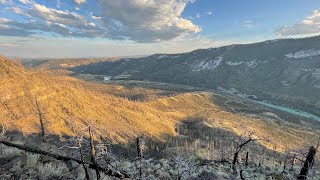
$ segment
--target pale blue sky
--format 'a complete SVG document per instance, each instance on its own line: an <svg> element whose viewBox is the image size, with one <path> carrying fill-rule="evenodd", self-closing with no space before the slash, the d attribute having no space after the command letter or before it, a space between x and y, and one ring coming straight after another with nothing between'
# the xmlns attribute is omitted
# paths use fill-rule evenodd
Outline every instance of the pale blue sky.
<svg viewBox="0 0 320 180"><path fill-rule="evenodd" d="M261 41L271 39L311 36L320 34L320 0L267 0L263 1L251 0L128 0L6 0L0 0L0 54L7 56L30 57L50 57L54 58L69 57L103 57L118 56L141 55L157 53L176 53L189 51L200 48L214 47L237 43L245 43Z"/></svg>

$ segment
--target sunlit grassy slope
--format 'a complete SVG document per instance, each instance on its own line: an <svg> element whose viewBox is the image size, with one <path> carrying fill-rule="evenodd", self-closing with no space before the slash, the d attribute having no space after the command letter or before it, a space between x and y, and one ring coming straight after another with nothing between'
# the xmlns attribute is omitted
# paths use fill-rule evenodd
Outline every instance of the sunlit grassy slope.
<svg viewBox="0 0 320 180"><path fill-rule="evenodd" d="M101 137L112 139L116 143L124 143L139 135L143 134L161 141L165 141L165 135L177 136L175 129L176 125L191 117L195 119L205 119L208 126L217 127L227 129L239 135L245 136L248 132L254 131L256 136L260 138L268 137L272 142L261 141L262 144L270 148L276 145L278 149L293 148L299 148L307 144L310 139L314 139L314 132L310 132L304 129L277 123L271 120L262 120L228 112L223 109L214 103L214 99L218 96L210 93L190 93L168 96L163 96L158 90L134 89L129 90L124 87L85 82L69 77L61 75L57 76L43 72L27 70L15 63L0 57L0 121L8 130L21 132L27 135L40 132L39 118L37 114L35 102L38 101L42 110L45 114L45 128L48 134L74 136L78 126L90 123L94 128L95 136L97 140ZM143 101L133 101L122 96L138 92L144 94L147 98Z"/></svg>

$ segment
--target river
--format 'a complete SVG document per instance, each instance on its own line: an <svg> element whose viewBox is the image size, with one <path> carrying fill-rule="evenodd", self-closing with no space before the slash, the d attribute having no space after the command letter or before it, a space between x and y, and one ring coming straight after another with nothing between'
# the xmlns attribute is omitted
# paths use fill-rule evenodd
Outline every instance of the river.
<svg viewBox="0 0 320 180"><path fill-rule="evenodd" d="M285 112L302 117L312 119L320 122L320 117L310 113L287 107L283 106L276 105L268 102L255 100L244 97L240 97L237 95L223 91L219 90L220 91L214 91L210 89L201 89L202 91L204 90L208 92L210 92L232 96L238 98L244 99L264 106L267 107L279 110ZM153 87L157 84L159 84L159 82L143 81L132 81L135 83L143 83L145 86L145 83L149 83L147 84L153 83ZM110 79L112 78L108 77L105 77L105 81L103 82L117 82ZM161 83L163 86L163 84L170 85L176 85L178 84L166 83ZM189 86L185 86L191 88L191 87L196 89L198 87ZM123 81L126 82L131 82L129 81Z"/></svg>
<svg viewBox="0 0 320 180"><path fill-rule="evenodd" d="M258 104L271 108L286 112L287 112L291 114L315 120L320 121L320 117L310 113L303 111L282 106L272 104L267 102L254 100L250 100Z"/></svg>

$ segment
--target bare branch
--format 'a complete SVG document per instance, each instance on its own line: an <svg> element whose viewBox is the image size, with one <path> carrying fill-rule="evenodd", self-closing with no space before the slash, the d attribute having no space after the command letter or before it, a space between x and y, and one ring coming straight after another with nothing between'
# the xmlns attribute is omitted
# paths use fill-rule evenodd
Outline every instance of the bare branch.
<svg viewBox="0 0 320 180"><path fill-rule="evenodd" d="M12 143L7 141L2 141L1 139L0 143L10 147L14 147L18 149L33 153L40 154L52 157L58 160L67 161L72 160L80 164L82 163L82 161L78 159L71 157L64 156L56 154L51 153L46 151L40 150L41 149L26 146ZM108 168L102 167L98 165L94 165L93 163L84 161L85 164L89 165L89 168L94 170L98 167L99 171L104 172L106 175L122 179L126 178L130 178L131 177L127 174L122 172L116 171L114 171Z"/></svg>

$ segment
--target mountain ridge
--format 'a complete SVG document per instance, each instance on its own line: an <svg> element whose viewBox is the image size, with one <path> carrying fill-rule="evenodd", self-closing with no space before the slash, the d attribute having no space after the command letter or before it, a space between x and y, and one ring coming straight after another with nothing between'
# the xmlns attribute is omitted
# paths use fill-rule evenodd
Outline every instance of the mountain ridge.
<svg viewBox="0 0 320 180"><path fill-rule="evenodd" d="M115 79L140 80L174 83L182 84L215 89L221 87L225 89L235 89L246 94L250 94L254 95L260 99L290 106L303 110L309 109L314 114L320 115L320 62L320 36L306 38L273 40L250 44L225 46L220 48L200 49L188 53L176 54L158 54L142 58L128 59L123 59L112 62L103 62L75 67L68 69L77 73L85 73L109 76Z"/></svg>

